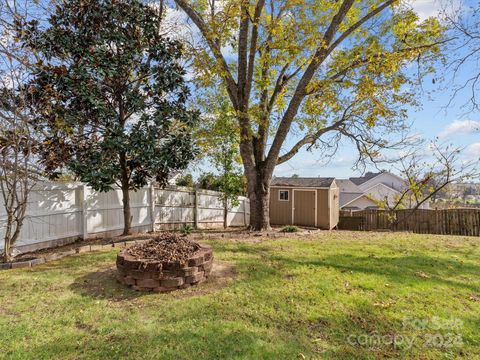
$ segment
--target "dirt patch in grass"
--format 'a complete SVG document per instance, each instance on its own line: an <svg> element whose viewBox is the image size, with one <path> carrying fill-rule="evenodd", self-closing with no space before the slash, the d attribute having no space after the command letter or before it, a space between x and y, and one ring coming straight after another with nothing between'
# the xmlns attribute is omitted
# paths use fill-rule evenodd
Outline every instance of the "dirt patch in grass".
<svg viewBox="0 0 480 360"><path fill-rule="evenodd" d="M319 237L330 233L331 232L313 228L299 228L299 232L295 233L287 233L280 231L282 227L273 227L271 231L267 232L254 232L241 228L202 230L196 230L185 238L193 240L209 240L220 239L230 241L251 243L253 244L258 243L275 238L283 238L300 237L305 239L309 237L313 240ZM107 245L138 240L149 240L170 232L159 231L151 233L138 233L132 235L89 239L85 240L80 239L72 243L24 253L17 256L14 261L25 261L58 253L74 250L80 247L91 245Z"/></svg>
<svg viewBox="0 0 480 360"><path fill-rule="evenodd" d="M70 287L75 292L85 296L97 299L105 299L114 302L122 302L132 300L144 296L163 296L165 295L138 292L130 289L121 284L117 280L117 270L115 266L109 266L109 267L89 273L76 279ZM232 264L225 262L214 261L211 273L209 277L205 282L193 287L187 289L174 291L173 295L181 297L189 297L208 294L218 290L226 286L237 277L237 272Z"/></svg>

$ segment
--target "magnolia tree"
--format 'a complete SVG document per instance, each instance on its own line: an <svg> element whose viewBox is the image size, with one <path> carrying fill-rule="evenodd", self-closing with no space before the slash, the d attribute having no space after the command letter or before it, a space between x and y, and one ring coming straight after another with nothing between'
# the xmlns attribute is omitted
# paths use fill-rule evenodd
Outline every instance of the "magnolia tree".
<svg viewBox="0 0 480 360"><path fill-rule="evenodd" d="M338 142L345 138L353 142L359 153L359 159L374 159L382 149L401 145L405 139L401 134L399 142L389 142L391 133L402 134L407 128L405 108L415 104L414 91L421 77L432 70L430 66L439 55L443 29L435 19L419 20L418 16L401 1L367 0L317 1L231 0L221 1L171 0L186 13L198 30L201 44L192 50L197 82L202 86L215 85L219 79L226 90L239 134L239 145L251 206L251 227L256 230L269 229L269 206L270 184L275 167L291 159L302 149L335 150ZM414 70L411 63L419 65Z"/></svg>
<svg viewBox="0 0 480 360"><path fill-rule="evenodd" d="M129 191L142 187L151 179L155 179L161 184L165 184L171 171L184 169L196 153L190 131L197 118L197 113L186 108L189 89L184 80L185 72L180 62L182 55L182 43L163 36L160 31L161 10L136 0L73 0L59 3L46 24L36 22L24 23L19 29L25 46L40 56L33 81L28 86L34 100L32 106L37 110L36 127L43 135L43 145L40 150L47 173L51 176L57 175L66 168L97 190L108 191L116 184L121 188L123 196L124 234L130 234L132 220Z"/></svg>

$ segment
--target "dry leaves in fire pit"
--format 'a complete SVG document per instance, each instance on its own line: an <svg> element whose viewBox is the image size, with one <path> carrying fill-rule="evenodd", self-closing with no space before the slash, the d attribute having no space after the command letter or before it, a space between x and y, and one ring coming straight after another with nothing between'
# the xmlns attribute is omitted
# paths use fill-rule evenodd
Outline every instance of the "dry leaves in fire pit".
<svg viewBox="0 0 480 360"><path fill-rule="evenodd" d="M127 253L132 256L139 259L146 260L168 262L185 262L196 252L200 249L200 245L186 238L173 233L163 233L145 243L135 245L127 249Z"/></svg>

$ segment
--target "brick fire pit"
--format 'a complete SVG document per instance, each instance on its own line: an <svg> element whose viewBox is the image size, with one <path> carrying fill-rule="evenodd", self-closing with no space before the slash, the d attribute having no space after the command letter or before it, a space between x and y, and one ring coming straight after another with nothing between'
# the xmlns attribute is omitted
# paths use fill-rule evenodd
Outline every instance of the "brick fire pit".
<svg viewBox="0 0 480 360"><path fill-rule="evenodd" d="M118 278L120 282L138 291L168 292L178 289L183 289L201 282L205 281L208 277L212 268L213 260L213 256L211 247L207 245L200 245L200 249L187 260L183 262L164 262L138 259L129 254L126 249L122 250L117 257L117 262Z"/></svg>

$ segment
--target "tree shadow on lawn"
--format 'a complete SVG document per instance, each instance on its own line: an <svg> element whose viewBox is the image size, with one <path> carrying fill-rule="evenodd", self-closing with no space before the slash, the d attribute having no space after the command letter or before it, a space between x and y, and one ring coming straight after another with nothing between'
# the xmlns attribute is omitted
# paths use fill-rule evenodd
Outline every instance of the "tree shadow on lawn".
<svg viewBox="0 0 480 360"><path fill-rule="evenodd" d="M75 292L83 296L91 297L97 299L105 299L113 301L119 301L132 300L148 293L135 291L118 282L116 275L117 269L113 266L106 269L101 269L97 271L91 272L75 279L73 283L68 287Z"/></svg>
<svg viewBox="0 0 480 360"><path fill-rule="evenodd" d="M459 261L422 255L400 256L396 257L371 255L367 256L356 256L349 254L340 254L324 257L319 257L318 259L302 258L293 259L280 256L273 256L272 258L278 261L286 263L293 267L300 266L315 266L338 269L342 272L347 272L360 273L384 276L388 277L389 281L393 282L413 285L428 282L438 285L444 285L471 290L476 292L480 292L480 286L470 284L467 280L463 282L452 280L447 278L461 276L469 278L476 279L480 273L480 265L476 265Z"/></svg>
<svg viewBox="0 0 480 360"><path fill-rule="evenodd" d="M109 268L91 272L76 279L70 287L73 291L83 296L91 297L97 299L105 299L113 301L120 301L131 300L139 297L157 293L145 292L139 292L131 289L123 284L119 283L116 277L116 266L111 266ZM237 273L234 266L225 262L215 261L209 278L205 282L187 289L172 292L182 297L186 297L207 294L215 291L228 285L231 281L237 277Z"/></svg>
<svg viewBox="0 0 480 360"><path fill-rule="evenodd" d="M283 336L276 336L266 333L267 329L263 328L248 327L242 323L218 321L199 322L196 327L192 327L190 322L185 319L180 319L174 324L166 324L158 323L158 326L149 330L133 328L127 331L124 329L96 336L87 331L79 333L73 340L72 335L63 335L59 338L51 339L29 350L39 358L59 357L70 358L76 358L80 355L86 358L149 359L229 359L233 358L244 359L253 359L257 358L274 359L282 358L289 359L296 358L301 348L296 340L287 334ZM189 318L195 318L196 314L191 314Z"/></svg>

